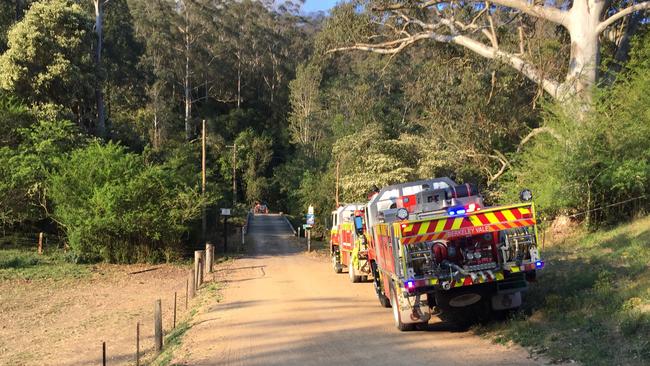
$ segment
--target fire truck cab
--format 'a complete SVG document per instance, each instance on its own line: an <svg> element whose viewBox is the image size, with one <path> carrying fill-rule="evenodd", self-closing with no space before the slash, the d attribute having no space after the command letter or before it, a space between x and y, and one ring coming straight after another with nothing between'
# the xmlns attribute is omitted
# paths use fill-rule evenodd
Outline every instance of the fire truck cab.
<svg viewBox="0 0 650 366"><path fill-rule="evenodd" d="M367 223L376 250L373 271L376 292L382 305L392 307L396 327L401 330L411 329L417 324L427 323L435 310L436 314L452 313L459 314L484 310L504 310L520 307L522 300L522 292L526 290L528 281L534 280L536 272L544 266L537 249L537 232L534 205L530 202L509 206L485 207L477 188L468 184L459 185L449 178L434 178L426 180L393 185L384 188L367 204ZM530 190L521 196L531 200Z"/></svg>
<svg viewBox="0 0 650 366"><path fill-rule="evenodd" d="M336 273L341 273L343 268L347 268L351 282L355 283L367 280L367 277L370 272L368 238L366 234L365 204L348 204L340 207L336 210L332 212L332 226L330 234L330 250L333 267Z"/></svg>

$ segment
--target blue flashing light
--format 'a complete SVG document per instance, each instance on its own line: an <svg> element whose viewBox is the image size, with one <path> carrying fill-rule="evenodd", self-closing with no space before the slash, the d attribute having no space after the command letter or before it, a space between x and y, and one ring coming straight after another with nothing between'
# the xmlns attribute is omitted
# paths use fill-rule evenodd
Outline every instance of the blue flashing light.
<svg viewBox="0 0 650 366"><path fill-rule="evenodd" d="M466 212L465 208L459 207L454 207L456 208L452 208L447 211L448 216L455 216L464 215Z"/></svg>
<svg viewBox="0 0 650 366"><path fill-rule="evenodd" d="M415 287L415 282L412 280L408 280L407 282L406 280L405 287L409 290L413 290Z"/></svg>
<svg viewBox="0 0 650 366"><path fill-rule="evenodd" d="M539 260L535 262L535 265L536 269L542 269L544 266L544 262L540 260Z"/></svg>

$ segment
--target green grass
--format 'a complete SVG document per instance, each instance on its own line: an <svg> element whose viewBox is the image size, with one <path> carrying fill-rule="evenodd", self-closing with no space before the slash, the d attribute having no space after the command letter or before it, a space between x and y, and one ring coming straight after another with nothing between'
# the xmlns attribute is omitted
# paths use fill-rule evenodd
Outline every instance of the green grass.
<svg viewBox="0 0 650 366"><path fill-rule="evenodd" d="M49 252L43 255L39 255L34 251L19 249L2 249L0 252L0 280L6 280L19 279L26 280L53 279L57 280L71 278L80 278L90 275L90 270L88 265L76 264L67 261L65 253L58 251Z"/></svg>
<svg viewBox="0 0 650 366"><path fill-rule="evenodd" d="M507 322L489 325L479 330L493 337L499 342L513 341L542 353L554 360L575 360L587 365L650 365L650 216L610 230L603 230L591 233L579 232L562 242L554 244L544 252L546 267L538 277L538 282L531 287L526 300L525 309Z"/></svg>
<svg viewBox="0 0 650 366"><path fill-rule="evenodd" d="M165 337L164 344L164 349L162 353L155 359L151 365L158 366L168 366L173 358L174 352L181 344L183 338L186 333L191 327L189 321L194 314L191 314L189 319L184 321L180 323Z"/></svg>

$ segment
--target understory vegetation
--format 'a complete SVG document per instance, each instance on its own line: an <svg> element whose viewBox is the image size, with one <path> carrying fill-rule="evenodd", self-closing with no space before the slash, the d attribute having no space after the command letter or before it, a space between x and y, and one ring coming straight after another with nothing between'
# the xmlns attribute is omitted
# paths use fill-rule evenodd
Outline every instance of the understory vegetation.
<svg viewBox="0 0 650 366"><path fill-rule="evenodd" d="M645 217L609 230L590 232L581 229L547 247L544 254L547 265L528 293L523 312L505 323L495 324L483 329L503 343L512 340L556 360L574 360L586 365L645 365L650 357L650 269L650 255L647 249L650 238L650 217Z"/></svg>

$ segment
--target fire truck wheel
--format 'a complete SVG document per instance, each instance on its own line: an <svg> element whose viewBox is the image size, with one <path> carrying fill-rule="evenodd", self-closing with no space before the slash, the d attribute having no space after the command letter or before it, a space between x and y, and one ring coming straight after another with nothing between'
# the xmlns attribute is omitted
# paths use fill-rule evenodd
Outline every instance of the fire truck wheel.
<svg viewBox="0 0 650 366"><path fill-rule="evenodd" d="M361 281L361 276L356 275L356 271L355 271L353 262L352 258L349 258L348 269L349 277L351 282L353 283L357 283Z"/></svg>
<svg viewBox="0 0 650 366"><path fill-rule="evenodd" d="M385 296L383 292L375 290L377 291L377 296L382 307L386 308L390 308L391 307L391 303L389 299Z"/></svg>
<svg viewBox="0 0 650 366"><path fill-rule="evenodd" d="M382 307L388 308L392 307L390 301L386 295L382 285L381 278L377 269L376 263L373 260L371 263L371 269L373 277L373 286L379 301Z"/></svg>
<svg viewBox="0 0 650 366"><path fill-rule="evenodd" d="M391 296L390 302L392 305L392 309L394 318L394 322L397 329L401 331L410 331L415 328L414 324L406 324L402 322L401 317L401 313L399 309L399 304L396 293L395 289L391 286L390 292Z"/></svg>
<svg viewBox="0 0 650 366"><path fill-rule="evenodd" d="M338 257L337 253L333 253L335 254L332 254L332 263L335 273L342 273L343 269L341 264L339 260L338 261Z"/></svg>

